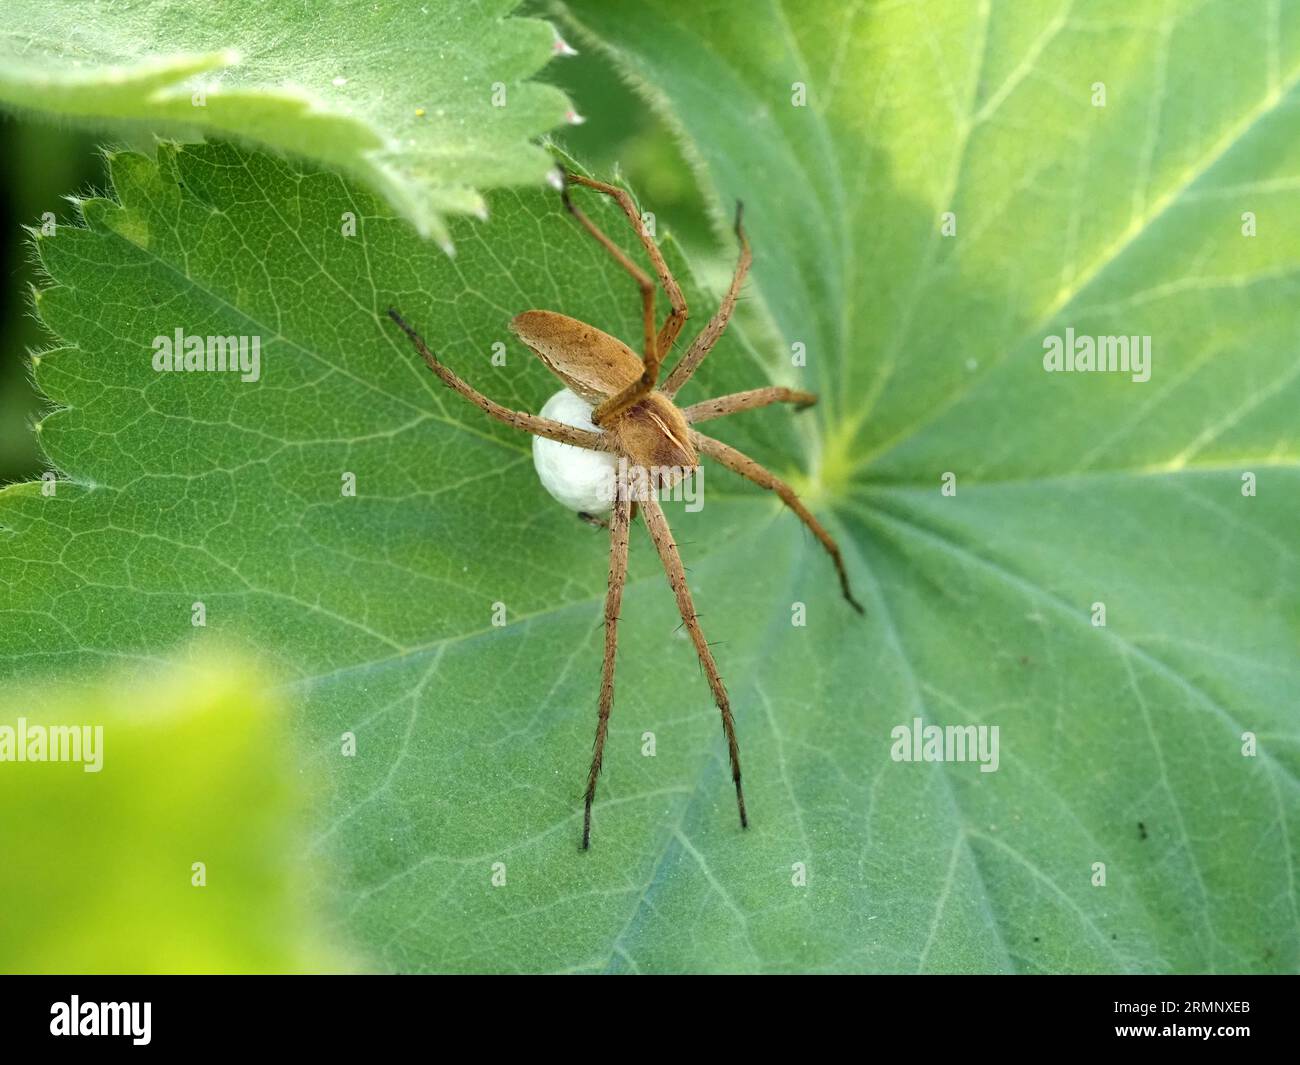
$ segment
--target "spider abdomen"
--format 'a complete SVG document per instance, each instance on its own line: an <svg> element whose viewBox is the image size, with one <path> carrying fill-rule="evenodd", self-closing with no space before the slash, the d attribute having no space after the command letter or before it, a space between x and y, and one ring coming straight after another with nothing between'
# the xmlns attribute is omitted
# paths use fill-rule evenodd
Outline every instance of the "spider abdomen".
<svg viewBox="0 0 1300 1065"><path fill-rule="evenodd" d="M577 395L594 403L613 395L637 380L643 370L641 361L624 342L587 323L552 311L530 310L517 315L508 326L549 369Z"/></svg>

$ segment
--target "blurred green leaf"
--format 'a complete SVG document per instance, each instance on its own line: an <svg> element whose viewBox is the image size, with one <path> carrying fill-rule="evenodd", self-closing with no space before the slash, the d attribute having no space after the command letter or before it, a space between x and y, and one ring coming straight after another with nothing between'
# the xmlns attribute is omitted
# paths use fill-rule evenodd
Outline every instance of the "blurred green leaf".
<svg viewBox="0 0 1300 1065"><path fill-rule="evenodd" d="M333 951L320 948L306 912L301 830L303 798L286 720L262 677L241 660L212 655L129 680L81 681L77 688L8 687L0 704L0 729L13 730L10 739L60 727L76 729L75 761L0 761L0 909L0 966L9 973L112 973L279 972L328 967Z"/></svg>
<svg viewBox="0 0 1300 1065"><path fill-rule="evenodd" d="M190 0L128 0L93 6L71 0L19 0L9 5L0 39L0 104L76 121L98 129L189 137L237 137L328 164L366 181L424 233L447 241L446 214L483 212L482 188L542 183L550 166L549 156L529 141L564 121L570 107L560 90L528 81L557 50L555 31L542 21L509 17L519 0L496 0L468 5L432 0L354 4L213 4Z"/></svg>

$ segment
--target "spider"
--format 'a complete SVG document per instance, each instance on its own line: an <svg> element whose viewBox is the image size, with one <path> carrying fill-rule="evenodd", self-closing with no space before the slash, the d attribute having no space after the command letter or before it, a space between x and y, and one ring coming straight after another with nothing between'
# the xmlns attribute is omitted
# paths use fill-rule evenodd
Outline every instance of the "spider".
<svg viewBox="0 0 1300 1065"><path fill-rule="evenodd" d="M579 516L610 531L610 561L604 613L604 657L594 749L585 791L582 848L590 847L592 809L613 702L618 619L627 571L630 524L640 512L654 544L721 716L742 829L748 827L735 725L728 695L700 626L676 544L656 495L698 467L702 454L778 496L814 534L834 561L844 597L859 613L837 543L785 483L747 455L693 428L701 422L786 401L802 411L816 402L815 394L774 385L717 397L680 409L673 400L726 329L753 258L742 222L743 204L737 203L734 229L740 245L739 262L718 310L660 385L661 364L687 321L688 309L680 288L626 190L586 177L566 172L561 194L566 209L634 280L641 293L644 327L643 353L639 358L624 342L579 320L549 310L528 310L516 316L508 327L566 386L542 410L566 414L567 421L508 409L479 393L442 362L394 308L387 313L408 336L429 368L443 383L495 419L542 439L533 441L539 473L544 472L543 445L552 471L580 448L619 468L616 487L607 495L608 523L579 508ZM655 283L575 204L568 192L572 184L612 197L628 217L668 297L671 313L655 332ZM548 489L563 502L571 497L548 482Z"/></svg>

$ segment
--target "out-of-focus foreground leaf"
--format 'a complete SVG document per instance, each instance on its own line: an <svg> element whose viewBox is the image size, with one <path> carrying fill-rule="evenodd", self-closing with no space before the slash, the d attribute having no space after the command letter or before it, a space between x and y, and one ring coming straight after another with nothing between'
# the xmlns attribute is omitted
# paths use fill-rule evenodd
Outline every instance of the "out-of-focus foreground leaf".
<svg viewBox="0 0 1300 1065"><path fill-rule="evenodd" d="M17 761L11 748L0 768L0 970L13 973L106 973L281 972L337 966L344 953L336 946L324 947L307 909L302 829L305 797L284 710L261 675L239 658L203 656L189 664L72 687L7 686L0 702L0 725L11 744L26 736L25 752L54 752L53 729L75 729L57 740L58 749L75 753L81 761Z"/></svg>

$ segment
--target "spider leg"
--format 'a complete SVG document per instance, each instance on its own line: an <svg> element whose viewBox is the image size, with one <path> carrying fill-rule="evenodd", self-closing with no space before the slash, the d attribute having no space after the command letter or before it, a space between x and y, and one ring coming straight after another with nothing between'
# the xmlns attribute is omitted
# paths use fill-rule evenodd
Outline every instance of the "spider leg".
<svg viewBox="0 0 1300 1065"><path fill-rule="evenodd" d="M717 311L693 342L665 381L661 390L671 398L686 383L711 350L727 327L735 306L740 290L752 262L752 253L742 224L743 204L738 201L735 219L735 231L741 245L741 252L731 284Z"/></svg>
<svg viewBox="0 0 1300 1065"><path fill-rule="evenodd" d="M702 453L715 459L723 465L761 487L774 491L782 500L804 523L817 538L830 555L836 567L844 597L860 614L865 612L852 594L847 574L838 545L826 530L801 502L792 488L750 457L718 440L693 431L692 438L696 446Z"/></svg>
<svg viewBox="0 0 1300 1065"><path fill-rule="evenodd" d="M788 402L796 404L798 410L806 409L818 402L815 394L779 386L771 386L726 395L706 400L682 409L688 423L697 423L752 409L756 409L780 402Z"/></svg>
<svg viewBox="0 0 1300 1065"><path fill-rule="evenodd" d="M670 312L658 334L656 348L661 356L669 351L675 342L688 316L688 308L678 283L669 269L658 246L645 227L643 221L627 191L612 185L571 173L566 175L568 183L578 184L609 196L615 200L624 211L641 241L669 300Z"/></svg>
<svg viewBox="0 0 1300 1065"><path fill-rule="evenodd" d="M645 371L642 379L649 374L653 374L652 386L657 377L659 361L655 332L654 311L655 288L652 279L639 267L602 231L573 202L566 187L561 194L565 207L632 277L640 290L643 304L644 334L643 360ZM597 414L611 405L607 400L597 408ZM595 423L600 424L600 417L592 417ZM639 387L639 381L628 388Z"/></svg>
<svg viewBox="0 0 1300 1065"><path fill-rule="evenodd" d="M440 362L421 337L394 309L390 308L387 314L411 339L416 349L429 367L449 388L463 396L493 418L517 429L574 446L600 451L608 449L602 434L569 426L563 423L524 412L512 410L494 402L474 389L451 370Z"/></svg>
<svg viewBox="0 0 1300 1065"><path fill-rule="evenodd" d="M663 354L675 339L688 312L678 286L668 269L657 246L644 228L629 195L624 190L572 174L566 174L566 182L584 185L611 196L622 206L651 258L674 308L658 337L655 332L654 310L655 288L649 276L639 267L573 203L566 185L561 195L566 208L634 279L642 294L644 330L643 371L638 379L596 407L591 416L593 423L599 426L608 423L651 392L657 383Z"/></svg>
<svg viewBox="0 0 1300 1065"><path fill-rule="evenodd" d="M728 696L709 647L700 628L689 590L683 565L667 521L658 501L652 493L640 501L645 520L676 598L680 615L693 643L720 712L736 794L741 826L746 829L748 823L742 787L738 745Z"/></svg>
<svg viewBox="0 0 1300 1065"><path fill-rule="evenodd" d="M605 647L599 700L598 721L592 760L585 794L582 848L587 850L590 840L592 807L597 782L601 769L609 718L612 708L615 661L617 644L617 623L627 571L631 502L625 493L617 493L610 521L611 542L608 584L605 608Z"/></svg>

